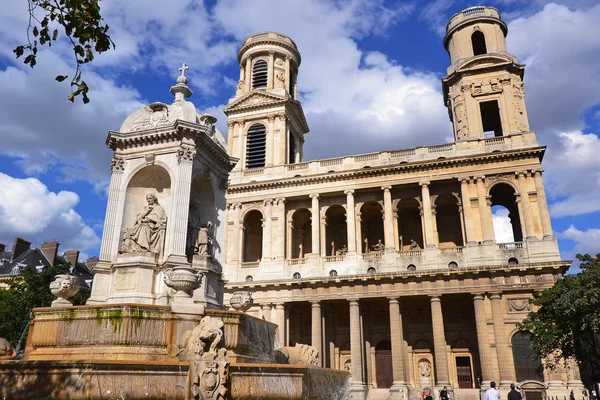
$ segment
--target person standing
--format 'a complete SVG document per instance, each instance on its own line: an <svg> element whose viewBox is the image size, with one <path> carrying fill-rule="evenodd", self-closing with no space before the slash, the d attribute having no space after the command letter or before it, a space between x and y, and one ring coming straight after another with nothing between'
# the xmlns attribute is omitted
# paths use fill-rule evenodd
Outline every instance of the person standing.
<svg viewBox="0 0 600 400"><path fill-rule="evenodd" d="M447 386L445 386L444 386L442 391L441 389L439 396L440 394L440 400L449 400L447 388Z"/></svg>
<svg viewBox="0 0 600 400"><path fill-rule="evenodd" d="M510 391L508 394L508 400L522 400L522 396L520 392L515 389L515 386L512 382L510 385Z"/></svg>
<svg viewBox="0 0 600 400"><path fill-rule="evenodd" d="M498 391L496 389L496 384L494 381L490 382L490 388L485 392L483 400L500 400L500 395Z"/></svg>

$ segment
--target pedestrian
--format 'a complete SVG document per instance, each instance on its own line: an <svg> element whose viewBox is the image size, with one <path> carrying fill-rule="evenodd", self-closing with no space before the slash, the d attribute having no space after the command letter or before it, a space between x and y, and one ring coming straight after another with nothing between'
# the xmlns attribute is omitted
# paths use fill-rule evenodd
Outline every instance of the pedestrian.
<svg viewBox="0 0 600 400"><path fill-rule="evenodd" d="M514 383L511 383L510 386L510 391L508 394L508 400L522 400L522 396L521 393L516 390L515 387ZM570 400L574 400L574 397L573 399Z"/></svg>
<svg viewBox="0 0 600 400"><path fill-rule="evenodd" d="M490 381L490 388L485 392L483 400L500 400L500 394L496 389L496 383L492 381L491 383Z"/></svg>
<svg viewBox="0 0 600 400"><path fill-rule="evenodd" d="M421 393L421 400L433 400L433 398L431 395L431 391L427 386Z"/></svg>
<svg viewBox="0 0 600 400"><path fill-rule="evenodd" d="M449 400L447 388L447 386L445 386L444 385L443 390L441 390L439 394L440 400Z"/></svg>
<svg viewBox="0 0 600 400"><path fill-rule="evenodd" d="M574 393L574 392L572 389L570 392L570 400L576 400Z"/></svg>

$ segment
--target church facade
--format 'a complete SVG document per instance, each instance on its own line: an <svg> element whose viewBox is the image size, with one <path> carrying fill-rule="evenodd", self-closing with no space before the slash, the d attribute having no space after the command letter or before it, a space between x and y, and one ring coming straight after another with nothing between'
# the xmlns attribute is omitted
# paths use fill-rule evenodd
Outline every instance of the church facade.
<svg viewBox="0 0 600 400"><path fill-rule="evenodd" d="M511 382L521 386L527 399L556 395L567 396L572 388L581 393L582 385L576 368L539 372L540 359L532 360L528 337L515 327L531 310L531 293L553 286L570 265L561 259L552 230L540 165L545 151L529 127L523 88L524 67L506 48L507 27L494 7L474 7L452 16L443 42L452 62L442 80L444 100L455 131L452 143L310 161L303 160L303 145L309 129L298 96L300 54L292 38L271 31L248 36L239 52L240 78L235 97L226 105L229 155L239 160L229 175L223 265L226 298L236 291L251 291L256 305L249 312L278 324L281 345L308 343L320 350L322 366L351 371L352 391L359 397L371 388L388 388L394 395L408 395L413 388L449 386L458 398L479 398L478 387L487 388L492 380L505 389ZM494 236L492 209L495 205L508 208L515 241L501 244Z"/></svg>

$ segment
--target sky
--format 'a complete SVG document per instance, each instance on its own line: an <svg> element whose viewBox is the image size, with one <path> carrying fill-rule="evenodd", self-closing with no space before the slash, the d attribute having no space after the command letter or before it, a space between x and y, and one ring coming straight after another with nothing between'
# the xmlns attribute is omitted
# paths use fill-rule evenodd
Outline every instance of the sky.
<svg viewBox="0 0 600 400"><path fill-rule="evenodd" d="M62 250L77 248L86 256L97 256L105 214L112 152L104 145L108 130L118 130L127 115L154 101L173 102L169 91L183 62L187 64L193 101L199 113L209 112L218 118L217 127L226 134L225 116L220 109L234 96L239 73L236 54L245 36L262 31L277 31L292 37L302 54L297 86L310 129L305 145L305 160L452 142L452 127L442 100L441 81L450 62L442 43L446 23L453 14L473 5L496 6L508 25L507 47L526 66L525 79L526 104L531 126L541 144L548 147L543 163L545 184L553 226L564 259L572 259L576 253L600 253L600 23L600 4L596 1L491 0L486 3L451 0L424 1L348 0L220 0L212 1L104 0L99 3L117 49L102 54L83 68L83 77L90 87L90 104L68 102L68 82L57 83L55 75L73 75L74 62L70 47L64 39L41 51L34 69L15 59L12 49L25 42L28 14L25 0L0 0L3 11L0 18L0 241L10 246L18 235L38 246L46 240L59 240ZM498 241L508 241L505 214L494 209Z"/></svg>

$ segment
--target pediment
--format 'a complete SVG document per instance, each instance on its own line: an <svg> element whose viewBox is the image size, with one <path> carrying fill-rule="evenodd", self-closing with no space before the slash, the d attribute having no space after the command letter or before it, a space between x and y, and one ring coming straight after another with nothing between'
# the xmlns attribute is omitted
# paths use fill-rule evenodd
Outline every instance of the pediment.
<svg viewBox="0 0 600 400"><path fill-rule="evenodd" d="M233 111L267 107L274 105L280 105L286 102L289 98L282 96L270 93L254 91L238 99L224 107L223 110L226 114Z"/></svg>
<svg viewBox="0 0 600 400"><path fill-rule="evenodd" d="M490 54L483 56L479 56L473 57L467 60L456 68L456 72L466 72L473 69L479 69L492 67L500 65L511 64L516 63L516 61L507 55L495 54Z"/></svg>

